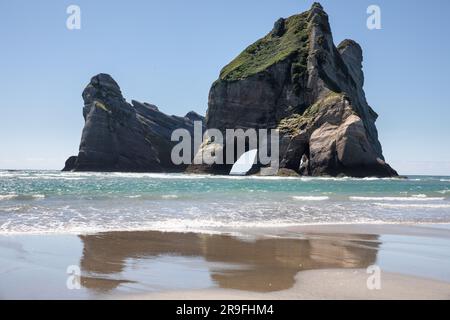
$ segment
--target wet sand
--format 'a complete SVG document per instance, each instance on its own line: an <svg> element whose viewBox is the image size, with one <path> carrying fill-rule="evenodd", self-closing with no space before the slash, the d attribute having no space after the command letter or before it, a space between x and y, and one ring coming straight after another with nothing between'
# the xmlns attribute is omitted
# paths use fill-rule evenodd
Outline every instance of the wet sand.
<svg viewBox="0 0 450 320"><path fill-rule="evenodd" d="M294 287L286 290L271 292L255 292L225 289L216 289L177 291L123 296L124 299L173 300L259 300L317 300L321 299L334 300L374 300L378 299L427 300L450 300L450 287L449 283L391 273L382 273L382 285L380 290L368 290L366 284L368 276L365 269L327 269L325 270L310 270L301 272L296 275Z"/></svg>
<svg viewBox="0 0 450 320"><path fill-rule="evenodd" d="M310 226L249 232L249 236L239 237L224 235L146 231L126 232L112 232L89 235L30 235L0 236L0 298L39 299L107 299L114 298L137 299L380 299L400 298L405 299L450 299L450 229L446 226L360 225L340 225L336 226ZM380 267L381 290L369 290L366 283L369 276L365 269L373 264ZM80 289L68 289L78 282L66 272L80 268Z"/></svg>

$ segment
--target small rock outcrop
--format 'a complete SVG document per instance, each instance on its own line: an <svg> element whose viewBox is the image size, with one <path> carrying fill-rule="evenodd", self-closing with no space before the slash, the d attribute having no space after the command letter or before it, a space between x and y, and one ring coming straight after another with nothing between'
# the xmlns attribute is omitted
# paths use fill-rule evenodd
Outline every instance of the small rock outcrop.
<svg viewBox="0 0 450 320"><path fill-rule="evenodd" d="M368 105L363 88L364 78L362 67L363 56L361 47L354 40L346 40L335 47L327 15L320 4L314 3L309 11L276 21L273 30L264 37L248 47L237 57L221 70L219 79L213 84L210 91L206 123L206 128L216 128L222 131L226 129L259 129L278 128L280 135L280 167L285 171L290 170L302 175L320 176L324 175L365 177L370 176L386 177L397 176L396 172L385 162L375 123L378 116L374 110ZM202 165L189 167L189 171L194 172L223 173L229 171L229 165ZM204 143L199 152L209 148L208 143Z"/></svg>
<svg viewBox="0 0 450 320"><path fill-rule="evenodd" d="M85 124L82 134L78 156L73 156L68 159L63 170L68 171L109 171L132 172L169 172L176 171L181 172L185 170L185 165L174 166L170 158L172 148L177 142L171 142L171 135L174 129L186 129L193 135L194 121L204 121L203 117L193 112L189 112L185 117L169 116L159 111L157 107L153 105L132 100L131 105L125 100L118 85L109 74L98 74L92 78L82 95L84 102L83 115L85 120Z"/></svg>

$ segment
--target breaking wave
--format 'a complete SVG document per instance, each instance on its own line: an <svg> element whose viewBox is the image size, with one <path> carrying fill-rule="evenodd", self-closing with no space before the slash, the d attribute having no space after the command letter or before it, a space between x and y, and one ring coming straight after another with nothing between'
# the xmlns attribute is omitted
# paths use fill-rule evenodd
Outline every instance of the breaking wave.
<svg viewBox="0 0 450 320"><path fill-rule="evenodd" d="M441 201L446 199L443 197L428 197L425 195L419 195L421 196L401 197L375 197L357 196L353 196L349 197L350 200L359 201Z"/></svg>
<svg viewBox="0 0 450 320"><path fill-rule="evenodd" d="M31 200L44 199L45 197L45 195L39 194L27 195L9 194L7 195L0 195L0 201L13 200L22 200L26 201L27 200Z"/></svg>
<svg viewBox="0 0 450 320"><path fill-rule="evenodd" d="M327 196L294 196L292 197L294 200L309 201L323 201L331 199Z"/></svg>

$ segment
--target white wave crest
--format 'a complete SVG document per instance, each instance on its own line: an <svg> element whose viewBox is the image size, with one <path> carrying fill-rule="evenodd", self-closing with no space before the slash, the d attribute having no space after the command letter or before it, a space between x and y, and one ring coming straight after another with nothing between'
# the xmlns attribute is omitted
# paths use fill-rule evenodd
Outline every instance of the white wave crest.
<svg viewBox="0 0 450 320"><path fill-rule="evenodd" d="M17 195L15 194L11 194L7 195L0 195L0 201L5 200L11 200L17 197Z"/></svg>
<svg viewBox="0 0 450 320"><path fill-rule="evenodd" d="M427 203L419 204L404 204L384 203L376 203L374 204L381 207L390 208L408 208L413 209L411 208L422 209L441 209L450 208L450 204L425 204Z"/></svg>
<svg viewBox="0 0 450 320"><path fill-rule="evenodd" d="M292 197L294 200L307 201L322 201L329 200L329 197L327 196L294 196Z"/></svg>
<svg viewBox="0 0 450 320"><path fill-rule="evenodd" d="M27 200L40 199L44 199L45 197L46 196L41 194L29 195L22 195L14 194L10 194L8 195L0 195L0 201L13 200Z"/></svg>
<svg viewBox="0 0 450 320"><path fill-rule="evenodd" d="M165 199L175 199L179 197L177 195L169 194L167 195L162 195L162 198Z"/></svg>
<svg viewBox="0 0 450 320"><path fill-rule="evenodd" d="M414 198L427 198L427 195L423 194L416 194L411 196Z"/></svg>
<svg viewBox="0 0 450 320"><path fill-rule="evenodd" d="M403 197L369 197L353 196L349 197L350 200L359 201L441 201L445 199L446 198L440 197L423 197L423 195L419 195L421 196Z"/></svg>

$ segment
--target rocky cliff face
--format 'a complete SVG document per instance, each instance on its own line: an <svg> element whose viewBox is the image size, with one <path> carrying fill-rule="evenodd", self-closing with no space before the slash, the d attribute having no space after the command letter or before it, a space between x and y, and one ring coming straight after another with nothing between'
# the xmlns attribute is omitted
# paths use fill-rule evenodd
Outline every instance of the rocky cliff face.
<svg viewBox="0 0 450 320"><path fill-rule="evenodd" d="M65 171L113 171L138 172L184 171L185 166L173 166L170 156L172 148L176 142L171 142L172 131L179 128L184 128L193 134L193 121L203 121L203 117L191 111L184 117L169 116L159 111L156 106L146 103L142 103L132 100L131 104L126 102L117 83L108 74L100 74L93 77L83 92L82 96L84 101L83 115L85 120L78 156L70 157L66 162Z"/></svg>
<svg viewBox="0 0 450 320"><path fill-rule="evenodd" d="M368 104L363 90L364 76L362 69L363 56L361 47L353 40L345 40L335 47L327 15L319 3L315 3L308 12L276 21L271 32L247 48L221 71L219 79L211 86L205 127L218 129L225 133L225 129L277 129L280 134L280 175L303 175L318 176L325 175L338 176L343 175L360 177L373 176L386 177L397 176L396 172L385 162L375 123L378 116ZM83 93L85 122L78 156L69 157L63 170L96 171L135 171L139 172L184 171L187 166L175 166L170 159L171 150L175 143L169 140L173 130L183 128L193 133L193 121L205 119L192 111L184 117L168 116L160 112L156 106L135 101L130 104L125 101L118 85L109 75L100 74L92 78ZM232 165L192 165L187 168L189 172L205 172L217 174L228 174ZM205 140L196 156L205 151L225 152L212 141ZM255 173L259 169L257 165L251 172Z"/></svg>
<svg viewBox="0 0 450 320"><path fill-rule="evenodd" d="M315 3L309 11L284 19L279 19L270 33L247 48L220 72L220 77L212 86L209 96L209 103L206 121L207 128L216 128L220 130L242 128L278 128L280 133L280 164L283 174L290 172L303 175L330 175L335 176L344 175L361 177L370 176L396 176L397 174L384 160L375 123L378 116L368 104L363 90L364 78L362 67L362 48L353 40L346 40L335 47L327 15L320 4ZM205 166L190 166L191 171L219 173L225 172L230 169L223 165ZM208 149L208 143L204 143L201 149Z"/></svg>

